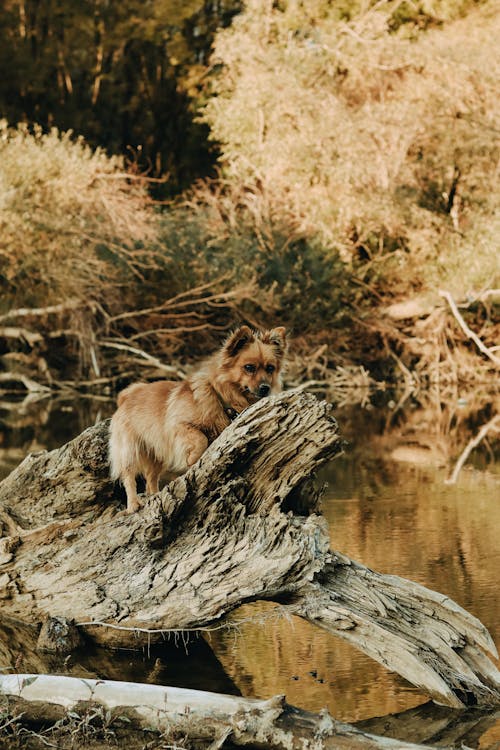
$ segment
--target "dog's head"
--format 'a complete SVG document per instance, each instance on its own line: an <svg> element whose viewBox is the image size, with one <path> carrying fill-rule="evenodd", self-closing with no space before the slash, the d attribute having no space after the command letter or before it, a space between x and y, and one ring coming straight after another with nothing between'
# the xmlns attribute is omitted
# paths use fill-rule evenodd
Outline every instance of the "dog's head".
<svg viewBox="0 0 500 750"><path fill-rule="evenodd" d="M253 331L247 326L241 326L231 334L224 344L222 352L222 365L227 379L238 388L250 404L259 399L281 390L281 372L287 349L286 331L284 327L278 327L270 330L260 331Z"/></svg>

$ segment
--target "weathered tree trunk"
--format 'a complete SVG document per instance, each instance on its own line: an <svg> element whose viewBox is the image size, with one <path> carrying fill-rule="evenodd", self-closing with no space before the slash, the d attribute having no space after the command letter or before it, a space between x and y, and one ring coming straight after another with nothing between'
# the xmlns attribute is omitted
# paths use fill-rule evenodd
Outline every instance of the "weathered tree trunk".
<svg viewBox="0 0 500 750"><path fill-rule="evenodd" d="M123 512L107 475L107 421L91 428L59 450L30 456L0 485L0 519L6 535L0 544L0 592L5 613L34 623L49 615L74 619L86 636L109 645L135 645L167 630L204 629L244 602L264 598L279 601L285 608L344 638L413 683L437 701L452 706L498 704L500 697L500 675L484 651L497 652L483 625L448 598L402 578L378 574L329 549L325 520L317 513L317 497L309 478L316 468L343 449L329 405L308 394L288 392L250 407L213 443L195 466L145 503L143 510L128 516Z"/></svg>
<svg viewBox="0 0 500 750"><path fill-rule="evenodd" d="M69 711L80 718L91 711L94 719L99 718L98 706L108 726L112 727L114 722L123 722L124 718L135 727L153 729L170 737L181 734L184 740L196 740L197 744L210 745L212 749L222 747L226 740L237 746L265 747L271 750L302 750L309 747L318 750L417 750L423 746L370 734L335 720L325 711L315 714L288 705L283 696L276 696L268 700L260 700L179 688L46 675L14 675L0 676L0 694L8 698L8 710L11 715L22 714L24 720L40 720L56 722L67 716Z"/></svg>

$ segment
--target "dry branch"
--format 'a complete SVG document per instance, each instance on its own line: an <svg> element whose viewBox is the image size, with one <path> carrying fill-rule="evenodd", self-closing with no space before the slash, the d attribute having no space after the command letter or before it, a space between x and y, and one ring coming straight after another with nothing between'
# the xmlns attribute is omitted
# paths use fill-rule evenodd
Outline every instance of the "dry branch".
<svg viewBox="0 0 500 750"><path fill-rule="evenodd" d="M461 315L453 298L449 292L445 291L440 291L439 294L447 301L452 313L465 335L475 343L478 349L496 365L500 367L500 359L493 354L493 353L466 323Z"/></svg>
<svg viewBox="0 0 500 750"><path fill-rule="evenodd" d="M479 429L477 434L469 441L460 455L450 476L446 481L447 484L454 484L457 480L459 474L462 468L473 449L478 446L490 431L499 433L500 429L500 415L497 414Z"/></svg>
<svg viewBox="0 0 500 750"><path fill-rule="evenodd" d="M55 313L59 314L67 311L76 309L86 304L79 300L68 300L61 303L40 308L20 308L9 310L7 313L0 315L0 322L25 317L45 317Z"/></svg>
<svg viewBox="0 0 500 750"><path fill-rule="evenodd" d="M108 422L93 426L59 450L31 455L0 485L0 505L5 537L0 543L3 608L6 614L36 623L48 616L74 618L86 636L107 645L137 645L162 633L211 627L240 604L262 598L279 601L285 608L344 638L446 705L495 704L500 701L500 675L484 652L497 653L485 627L451 600L405 579L378 574L331 550L324 519L318 513L318 494L311 485L311 473L343 448L329 405L306 393L287 392L249 408L213 443L195 466L146 502L142 511L127 517L108 478L107 455Z"/></svg>
<svg viewBox="0 0 500 750"><path fill-rule="evenodd" d="M37 393L41 392L46 393L50 391L50 388L43 384L37 382L25 375L17 373L0 373L0 385L3 383L18 383L22 384L28 393Z"/></svg>
<svg viewBox="0 0 500 750"><path fill-rule="evenodd" d="M98 343L99 347L108 348L127 352L143 359L150 365L152 365L158 370L165 374L172 375L179 379L185 379L185 374L180 369L163 363L157 358L150 355L143 350L117 341L112 341L100 340Z"/></svg>

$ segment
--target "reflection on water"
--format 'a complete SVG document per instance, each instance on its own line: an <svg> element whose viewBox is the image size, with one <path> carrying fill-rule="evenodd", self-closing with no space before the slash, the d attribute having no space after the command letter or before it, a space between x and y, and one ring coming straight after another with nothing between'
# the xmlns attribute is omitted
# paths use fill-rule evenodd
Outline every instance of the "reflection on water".
<svg viewBox="0 0 500 750"><path fill-rule="evenodd" d="M442 403L435 397L396 411L394 404L365 408L350 406L337 411L337 418L349 444L344 455L323 470L321 480L328 482L322 509L329 523L332 547L379 571L404 576L446 594L477 616L488 628L496 643L500 645L500 603L498 597L498 571L500 567L500 461L496 452L499 433L489 430L471 453L455 484L446 483L460 454L483 425L489 423L498 411L498 397L488 393ZM234 688L246 696L266 697L284 692L289 702L314 711L326 706L336 718L352 722L411 708L427 701L424 695L356 650L301 619L284 617L276 604L261 603L244 606L231 617L241 621L237 628L213 631L208 640ZM59 445L99 418L109 415L113 404L86 402L81 409L69 404L26 406L21 409L8 409L0 402L1 435L0 468L4 475L30 450ZM500 742L499 720L474 745L484 749ZM169 670L169 682L183 685L183 670L189 669L191 687L193 670L183 664L177 677ZM208 677L199 686L209 690L211 686ZM110 676L97 666L95 671L102 677ZM145 670L137 668L138 680ZM156 681L165 682L165 673Z"/></svg>
<svg viewBox="0 0 500 750"><path fill-rule="evenodd" d="M480 618L490 631L496 643L500 645L500 604L498 598L498 572L500 568L499 507L498 498L500 477L465 469L456 486L443 485L444 470L427 467L398 466L380 459L378 469L367 467L366 482L360 483L363 457L342 457L323 473L330 483L323 505L323 511L329 522L332 547L381 572L397 574L447 594ZM425 697L414 688L347 644L297 618L288 619L266 620L264 627L242 623L239 635L219 633L212 637L212 645L228 672L245 694L269 696L284 691L291 702L316 711L326 704L335 716L350 721L401 710L425 702ZM241 608L238 615L248 619L251 612L270 613L274 605L257 604Z"/></svg>
<svg viewBox="0 0 500 750"><path fill-rule="evenodd" d="M456 416L414 409L395 420L387 408L364 411L354 407L336 414L349 445L344 455L325 468L320 478L328 483L322 509L329 523L332 547L380 572L397 574L449 595L486 624L496 642L500 646L500 602L498 598L498 572L500 568L500 465L493 440L478 447L467 466L462 469L455 484L445 484L454 462L477 428L464 403ZM333 715L348 722L402 710L425 702L425 697L399 677L392 674L349 645L296 618L267 620L264 627L243 622L238 635L223 633L212 635L212 644L229 674L244 693L266 697L284 691L289 701L315 711L326 704ZM251 612L269 613L273 605L255 604L241 608L238 614L248 619ZM494 402L485 398L479 425L491 418Z"/></svg>
<svg viewBox="0 0 500 750"><path fill-rule="evenodd" d="M37 398L35 394L16 401L2 398L0 390L0 480L13 470L28 453L44 449L50 450L56 448L69 441L87 427L111 415L114 404L112 400L82 399L72 401L43 398Z"/></svg>

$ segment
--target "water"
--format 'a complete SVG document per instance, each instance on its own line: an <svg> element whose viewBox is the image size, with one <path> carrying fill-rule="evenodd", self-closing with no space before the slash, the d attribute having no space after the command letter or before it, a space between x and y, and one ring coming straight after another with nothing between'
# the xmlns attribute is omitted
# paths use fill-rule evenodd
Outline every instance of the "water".
<svg viewBox="0 0 500 750"><path fill-rule="evenodd" d="M377 396L363 405L338 407L336 415L349 444L344 455L324 468L320 480L328 482L322 509L329 523L332 547L374 569L406 577L450 596L482 621L500 646L500 603L498 597L498 572L500 568L500 464L495 423L471 453L453 485L447 482L462 451L484 424L490 424L498 405L498 396L487 393L452 398L443 404L438 393L407 403L400 410L391 402L377 406ZM426 697L406 682L340 640L298 618L285 618L277 605L258 603L244 606L230 616L239 626L213 632L209 639L213 655L201 640L180 649L169 643L150 654L121 654L112 660L99 648L80 655L71 666L72 671L117 679L133 679L232 692L264 698L283 692L290 703L316 711L326 706L335 718L353 722L411 709L426 702ZM5 476L28 450L57 447L97 419L108 415L112 407L108 402L87 401L82 404L48 402L10 407L0 404L3 431L0 447L0 470ZM469 746L483 749L500 747L500 720L490 718L488 726L466 736ZM413 714L410 710L394 733L403 739L402 725L408 726Z"/></svg>
<svg viewBox="0 0 500 750"><path fill-rule="evenodd" d="M329 482L322 508L329 523L332 548L380 572L398 574L446 594L479 618L487 627L500 647L500 602L498 596L498 572L500 568L500 464L491 433L489 442L479 445L453 484L446 484L458 456L478 429L474 421L479 415L480 425L491 419L487 396L480 415L458 404L452 419L449 409L410 409L393 420L387 407L366 410L356 406L338 411L337 417L350 444L344 456L335 460L325 469L321 478ZM264 697L284 692L290 702L315 711L326 705L334 716L351 722L415 707L427 699L417 690L352 647L296 617L292 621L269 619L263 628L250 623L241 626L239 635L217 634L215 650L229 675L246 693ZM272 605L252 605L239 614L248 618L252 609L271 616Z"/></svg>

